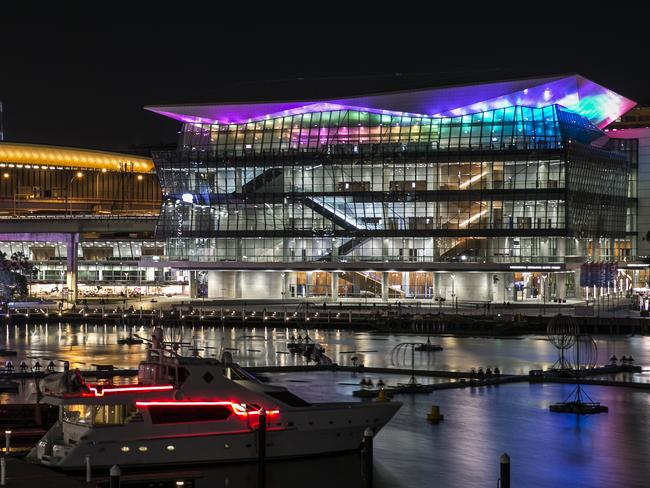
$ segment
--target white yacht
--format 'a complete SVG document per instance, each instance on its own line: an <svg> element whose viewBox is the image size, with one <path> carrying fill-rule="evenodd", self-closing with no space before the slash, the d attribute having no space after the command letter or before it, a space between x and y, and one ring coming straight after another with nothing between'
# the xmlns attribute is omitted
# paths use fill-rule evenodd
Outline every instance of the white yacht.
<svg viewBox="0 0 650 488"><path fill-rule="evenodd" d="M376 433L388 422L402 405L396 402L308 403L282 387L264 384L229 359L227 352L221 360L181 356L163 345L160 330L156 329L146 360L140 364L137 385L84 385L72 376L63 376L57 387L51 384L44 392L43 401L60 406L60 419L28 454L32 461L64 469L80 469L89 455L92 466L146 466L247 461L258 457L257 430L261 411L266 411L266 454L269 459L308 456L354 450L359 447L365 428L371 427Z"/></svg>

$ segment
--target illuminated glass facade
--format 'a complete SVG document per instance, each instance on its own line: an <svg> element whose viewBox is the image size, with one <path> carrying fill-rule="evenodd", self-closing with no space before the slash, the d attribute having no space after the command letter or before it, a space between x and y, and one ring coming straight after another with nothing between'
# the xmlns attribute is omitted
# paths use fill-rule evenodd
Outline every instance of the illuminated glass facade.
<svg viewBox="0 0 650 488"><path fill-rule="evenodd" d="M531 263L564 273L570 261L631 259L635 254L634 167L634 147L608 137L600 128L634 103L579 76L557 79L428 91L315 102L159 107L150 109L183 122L177 150L153 153L163 197L156 237L166 241L165 260L210 264L209 269L248 270L268 264L283 264L300 270L287 272L303 295L346 295L338 280L348 283L359 297L443 296L436 281L447 281L452 297L458 277L433 275L449 271L444 263L463 264L466 271L490 270L481 296L492 300L499 295L488 290L500 279L490 272L518 270L503 279L508 290L531 277L514 276ZM217 288L231 289L223 272L215 282ZM561 295L575 282L572 276L564 276Z"/></svg>
<svg viewBox="0 0 650 488"><path fill-rule="evenodd" d="M433 261L464 257L504 260L539 257L539 237L601 237L624 238L629 166L628 156L605 147L595 148L590 143L604 134L584 118L556 105L541 108L509 107L459 117L429 118L386 115L350 110L308 113L241 124L184 124L179 150L154 155L164 195L157 237L169 239L169 256L258 261L388 260ZM543 256L556 256L556 242L552 242ZM509 237L519 239L519 248L507 242Z"/></svg>

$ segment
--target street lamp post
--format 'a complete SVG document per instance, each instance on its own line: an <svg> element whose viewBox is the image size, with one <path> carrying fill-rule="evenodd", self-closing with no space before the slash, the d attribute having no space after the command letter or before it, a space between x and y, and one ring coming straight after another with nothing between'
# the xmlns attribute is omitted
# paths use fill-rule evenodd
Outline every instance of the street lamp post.
<svg viewBox="0 0 650 488"><path fill-rule="evenodd" d="M127 271L128 272L124 272L125 280L125 296L127 300L128 298L128 278L129 272Z"/></svg>
<svg viewBox="0 0 650 488"><path fill-rule="evenodd" d="M79 171L69 180L68 185L66 192L65 213L68 214L68 212L71 218L72 216L72 210L70 204L70 194L72 190L72 184L75 179L81 179L83 176L83 172Z"/></svg>

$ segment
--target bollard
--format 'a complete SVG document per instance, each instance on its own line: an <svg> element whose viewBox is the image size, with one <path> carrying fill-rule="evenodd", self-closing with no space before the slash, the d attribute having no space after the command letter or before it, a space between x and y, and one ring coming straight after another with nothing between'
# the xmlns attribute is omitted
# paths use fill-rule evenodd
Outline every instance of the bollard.
<svg viewBox="0 0 650 488"><path fill-rule="evenodd" d="M257 431L258 435L258 488L265 488L266 484L266 414L266 410L262 407L259 414L259 422Z"/></svg>
<svg viewBox="0 0 650 488"><path fill-rule="evenodd" d="M85 458L86 476L86 483L90 483L92 478L91 475L91 469L90 456L86 454Z"/></svg>
<svg viewBox="0 0 650 488"><path fill-rule="evenodd" d="M110 482L109 487L112 488L120 488L120 482L121 470L118 465L113 465L110 470Z"/></svg>
<svg viewBox="0 0 650 488"><path fill-rule="evenodd" d="M0 458L0 486L5 486L6 482L6 459L7 458L4 457Z"/></svg>
<svg viewBox="0 0 650 488"><path fill-rule="evenodd" d="M365 488L372 488L373 484L373 439L374 431L368 426L364 431L363 444L362 454L363 453L364 485Z"/></svg>
<svg viewBox="0 0 650 488"><path fill-rule="evenodd" d="M11 436L12 431L10 430L6 430L5 433L5 455L9 457L10 452Z"/></svg>
<svg viewBox="0 0 650 488"><path fill-rule="evenodd" d="M440 407L436 405L432 405L430 413L426 416L428 421L433 423L437 423L443 420L444 420L444 416L440 412Z"/></svg>
<svg viewBox="0 0 650 488"><path fill-rule="evenodd" d="M500 479L499 477L500 484L500 488L510 488L511 484L510 483L510 457L507 453L503 453L500 457Z"/></svg>

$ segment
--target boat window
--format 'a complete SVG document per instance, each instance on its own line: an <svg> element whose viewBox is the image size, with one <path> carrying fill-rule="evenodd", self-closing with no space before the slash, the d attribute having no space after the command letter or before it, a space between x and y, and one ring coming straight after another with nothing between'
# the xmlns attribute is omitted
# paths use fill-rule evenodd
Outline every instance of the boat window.
<svg viewBox="0 0 650 488"><path fill-rule="evenodd" d="M228 419L232 411L229 407L221 405L208 405L178 406L167 405L163 406L149 406L148 410L151 416L152 423L156 424L169 423L183 423L213 421L219 421Z"/></svg>
<svg viewBox="0 0 650 488"><path fill-rule="evenodd" d="M85 425L124 425L136 410L135 406L131 405L65 405L62 410L62 417L64 422Z"/></svg>
<svg viewBox="0 0 650 488"><path fill-rule="evenodd" d="M62 409L62 418L64 422L86 425L91 425L93 418L93 411L95 406L91 405L65 405Z"/></svg>
<svg viewBox="0 0 650 488"><path fill-rule="evenodd" d="M288 391L267 391L266 394L278 400L287 405L295 407L305 407L312 405L301 398L292 393Z"/></svg>
<svg viewBox="0 0 650 488"><path fill-rule="evenodd" d="M98 406L95 413L95 419L94 421L95 425L120 425L125 424L127 420L136 410L134 405L105 405L103 406Z"/></svg>

